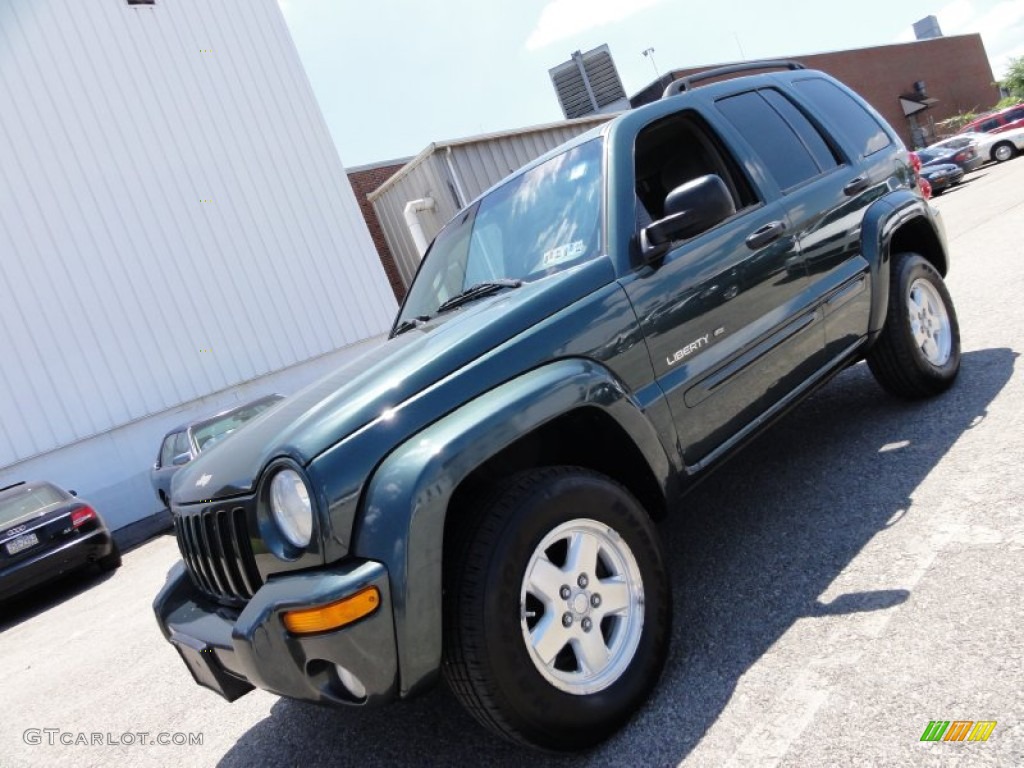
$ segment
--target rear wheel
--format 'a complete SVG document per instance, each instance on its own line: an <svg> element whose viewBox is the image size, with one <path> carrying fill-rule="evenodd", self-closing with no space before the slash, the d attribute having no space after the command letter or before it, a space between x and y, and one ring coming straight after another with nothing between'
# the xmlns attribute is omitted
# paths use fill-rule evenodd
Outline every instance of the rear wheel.
<svg viewBox="0 0 1024 768"><path fill-rule="evenodd" d="M867 361L874 376L885 389L898 396L915 399L938 394L951 386L959 370L961 357L959 329L955 308L942 278L931 264L915 253L899 253L892 258L888 311L882 334L867 356Z"/></svg>
<svg viewBox="0 0 1024 768"><path fill-rule="evenodd" d="M991 158L997 162L1004 162L1013 158L1017 152L1015 145L1011 142L1005 141L997 144L991 149Z"/></svg>
<svg viewBox="0 0 1024 768"><path fill-rule="evenodd" d="M586 748L607 738L641 706L656 683L666 659L670 624L670 588L658 538L648 515L628 491L610 479L584 469L561 467L535 470L514 477L484 499L461 523L446 559L445 676L455 694L479 722L508 739L551 751Z"/></svg>

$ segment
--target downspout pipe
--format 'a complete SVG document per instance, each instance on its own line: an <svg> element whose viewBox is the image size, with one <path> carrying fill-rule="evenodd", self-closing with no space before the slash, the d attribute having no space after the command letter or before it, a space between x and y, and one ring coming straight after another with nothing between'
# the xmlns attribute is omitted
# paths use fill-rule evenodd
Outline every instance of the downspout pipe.
<svg viewBox="0 0 1024 768"><path fill-rule="evenodd" d="M404 216L406 225L412 237L420 258L424 255L428 247L429 243L423 229L419 214L426 211L434 210L435 202L433 198L427 197L407 202L404 208Z"/></svg>

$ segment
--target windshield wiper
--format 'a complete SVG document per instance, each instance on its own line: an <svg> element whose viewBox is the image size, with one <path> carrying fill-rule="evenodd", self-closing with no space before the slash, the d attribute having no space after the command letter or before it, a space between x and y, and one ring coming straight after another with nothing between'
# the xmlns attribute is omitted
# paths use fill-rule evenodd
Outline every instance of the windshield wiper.
<svg viewBox="0 0 1024 768"><path fill-rule="evenodd" d="M517 288L522 285L522 281L515 279L498 279L491 281L477 283L443 302L436 311L439 314L461 306L475 300L495 293L506 288Z"/></svg>
<svg viewBox="0 0 1024 768"><path fill-rule="evenodd" d="M407 331L418 327L429 320L431 318L426 315L421 315L410 319L404 320L396 326L392 334L393 337L401 334Z"/></svg>

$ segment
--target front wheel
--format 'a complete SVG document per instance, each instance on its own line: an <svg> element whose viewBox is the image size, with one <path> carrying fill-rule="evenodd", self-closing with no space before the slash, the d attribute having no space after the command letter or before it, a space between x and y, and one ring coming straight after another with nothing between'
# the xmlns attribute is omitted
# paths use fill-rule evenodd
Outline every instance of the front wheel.
<svg viewBox="0 0 1024 768"><path fill-rule="evenodd" d="M888 309L885 324L880 337L867 355L867 362L874 376L885 389L898 396L915 399L936 395L951 386L959 371L961 355L959 327L955 309L943 279L931 264L918 254L901 252L892 258Z"/></svg>
<svg viewBox="0 0 1024 768"><path fill-rule="evenodd" d="M606 739L640 707L658 680L666 658L670 628L670 586L661 549L650 517L628 491L608 478L580 468L558 467L530 471L514 477L484 499L459 521L446 562L445 649L444 672L452 690L478 722L510 740L549 750L580 750Z"/></svg>

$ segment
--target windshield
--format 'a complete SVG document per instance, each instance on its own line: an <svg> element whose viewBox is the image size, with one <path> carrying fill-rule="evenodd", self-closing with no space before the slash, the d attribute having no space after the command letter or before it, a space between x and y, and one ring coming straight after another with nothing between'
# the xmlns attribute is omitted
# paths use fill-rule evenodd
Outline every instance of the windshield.
<svg viewBox="0 0 1024 768"><path fill-rule="evenodd" d="M503 279L532 281L595 257L601 250L601 169L603 140L598 138L562 153L497 188L452 220L437 236L408 294L398 322L435 314L443 302L480 283Z"/></svg>
<svg viewBox="0 0 1024 768"><path fill-rule="evenodd" d="M924 162L929 162L944 156L949 153L943 150L927 149L922 149L917 151L919 158Z"/></svg>
<svg viewBox="0 0 1024 768"><path fill-rule="evenodd" d="M217 441L233 432L245 423L279 401L281 397L274 397L249 404L215 419L195 425L191 430L197 447L200 452L211 447Z"/></svg>
<svg viewBox="0 0 1024 768"><path fill-rule="evenodd" d="M41 511L46 508L64 502L67 496L55 487L45 484L40 485L26 486L11 497L0 500L0 525L4 525L24 516Z"/></svg>

